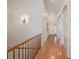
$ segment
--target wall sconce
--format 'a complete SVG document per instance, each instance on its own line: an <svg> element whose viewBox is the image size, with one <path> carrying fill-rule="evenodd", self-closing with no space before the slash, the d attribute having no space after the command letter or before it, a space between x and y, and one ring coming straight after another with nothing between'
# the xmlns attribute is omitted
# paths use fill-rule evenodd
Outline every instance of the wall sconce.
<svg viewBox="0 0 79 59"><path fill-rule="evenodd" d="M24 23L28 23L29 22L29 18L31 18L27 15L22 15L20 18L20 22L26 24Z"/></svg>

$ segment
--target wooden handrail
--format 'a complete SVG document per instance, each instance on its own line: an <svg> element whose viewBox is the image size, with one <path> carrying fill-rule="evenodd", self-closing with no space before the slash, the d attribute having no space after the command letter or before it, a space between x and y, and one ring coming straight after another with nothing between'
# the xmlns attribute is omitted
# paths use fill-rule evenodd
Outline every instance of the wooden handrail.
<svg viewBox="0 0 79 59"><path fill-rule="evenodd" d="M23 42L12 47L7 49L7 52L9 52L20 47L20 46L29 41L40 35L41 35L41 33L37 35Z"/></svg>
<svg viewBox="0 0 79 59"><path fill-rule="evenodd" d="M22 47L18 48L19 49L39 49L41 47L30 47L24 48L26 47L20 48Z"/></svg>

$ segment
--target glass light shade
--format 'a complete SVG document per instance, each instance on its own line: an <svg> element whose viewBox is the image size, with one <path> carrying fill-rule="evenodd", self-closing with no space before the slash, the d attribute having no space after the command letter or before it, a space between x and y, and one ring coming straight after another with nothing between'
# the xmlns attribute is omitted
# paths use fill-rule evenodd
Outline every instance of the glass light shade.
<svg viewBox="0 0 79 59"><path fill-rule="evenodd" d="M20 22L25 24L26 23L30 22L29 21L29 19L30 17L26 15L22 15L20 18Z"/></svg>

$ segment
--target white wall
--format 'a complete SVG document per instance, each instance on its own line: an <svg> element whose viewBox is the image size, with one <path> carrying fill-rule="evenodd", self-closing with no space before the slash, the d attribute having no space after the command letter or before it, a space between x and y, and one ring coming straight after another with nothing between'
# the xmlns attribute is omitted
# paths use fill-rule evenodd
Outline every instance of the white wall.
<svg viewBox="0 0 79 59"><path fill-rule="evenodd" d="M71 25L71 21L70 8L70 0L68 0L64 2L59 13L61 16L62 22L64 19L64 27L62 27L63 29L63 33L65 33L61 35L62 36L64 36L64 40L62 41L64 44L67 50L68 57L69 56L71 56L71 27L70 23ZM57 29L57 33L59 37L59 39L60 37L61 39L60 35L62 33L58 32L61 30L58 29L60 26L58 22ZM64 13L66 14L64 18L63 15L65 14L62 14L63 10L63 9L65 5L67 5L67 9Z"/></svg>
<svg viewBox="0 0 79 59"><path fill-rule="evenodd" d="M47 18L45 17L43 17L42 24L42 40L41 41L42 45L41 43L42 47L46 41L48 36L47 27L47 20L46 22Z"/></svg>
<svg viewBox="0 0 79 59"><path fill-rule="evenodd" d="M55 25L57 21L56 17L53 13L49 13L51 14L47 16L48 28L48 35L54 35L56 32L56 25Z"/></svg>
<svg viewBox="0 0 79 59"><path fill-rule="evenodd" d="M42 5L43 9L42 20L42 37L41 44L42 48L43 46L46 41L48 36L47 27L47 19L46 14L46 10L45 6L44 1L42 3L43 7Z"/></svg>
<svg viewBox="0 0 79 59"><path fill-rule="evenodd" d="M67 0L68 10L67 14L68 20L68 39L67 44L68 56L72 57L71 56L71 0Z"/></svg>
<svg viewBox="0 0 79 59"><path fill-rule="evenodd" d="M7 19L8 25L7 23L8 27L7 33L8 35L7 39L8 41L8 47L9 47L21 42L21 41L25 41L25 38L29 38L36 35L37 34L38 34L42 32L42 0L8 0L7 3L8 12ZM23 24L19 22L19 16L23 14L25 14L30 16L31 18L28 24Z"/></svg>

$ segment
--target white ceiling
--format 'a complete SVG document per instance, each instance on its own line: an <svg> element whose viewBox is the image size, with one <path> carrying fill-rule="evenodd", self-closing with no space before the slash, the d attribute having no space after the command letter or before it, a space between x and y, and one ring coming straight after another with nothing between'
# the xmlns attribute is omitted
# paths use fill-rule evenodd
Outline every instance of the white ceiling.
<svg viewBox="0 0 79 59"><path fill-rule="evenodd" d="M57 15L60 10L61 7L64 1L65 0L44 0L46 11L53 13L56 15Z"/></svg>

